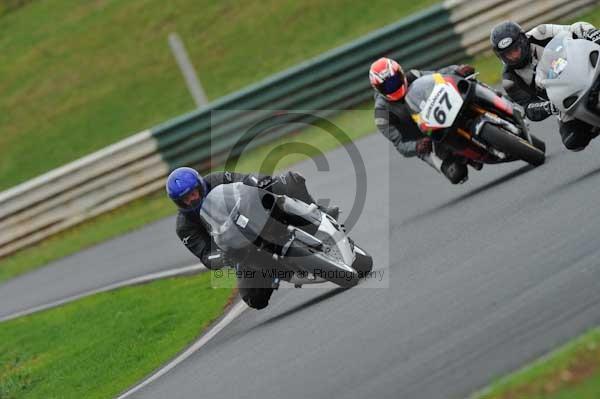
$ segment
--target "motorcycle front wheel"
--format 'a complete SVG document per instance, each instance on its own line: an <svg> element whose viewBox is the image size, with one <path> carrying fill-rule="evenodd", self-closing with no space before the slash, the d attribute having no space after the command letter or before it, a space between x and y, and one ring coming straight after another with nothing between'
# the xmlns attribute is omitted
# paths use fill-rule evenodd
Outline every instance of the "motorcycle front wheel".
<svg viewBox="0 0 600 399"><path fill-rule="evenodd" d="M359 274L359 278L362 278L366 276L372 271L373 267L373 260L371 256L359 247L355 245L355 259L352 266Z"/></svg>
<svg viewBox="0 0 600 399"><path fill-rule="evenodd" d="M497 126L488 123L483 128L480 135L483 140L496 149L508 155L511 155L528 163L535 166L541 166L545 161L545 152L523 139Z"/></svg>
<svg viewBox="0 0 600 399"><path fill-rule="evenodd" d="M359 273L352 269L348 270L343 268L336 260L317 250L296 242L291 245L286 254L286 257L289 262L293 263L296 267L317 277L323 278L344 288L349 288L358 284L359 278Z"/></svg>

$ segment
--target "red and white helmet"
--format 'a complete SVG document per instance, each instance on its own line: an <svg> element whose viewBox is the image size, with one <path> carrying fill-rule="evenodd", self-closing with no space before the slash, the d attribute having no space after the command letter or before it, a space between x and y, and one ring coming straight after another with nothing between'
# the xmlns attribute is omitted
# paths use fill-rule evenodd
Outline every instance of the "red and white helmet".
<svg viewBox="0 0 600 399"><path fill-rule="evenodd" d="M400 65L395 61L386 57L382 57L373 63L370 68L369 74L371 85L388 99L392 101L397 101L403 99L407 90L407 83L405 75Z"/></svg>

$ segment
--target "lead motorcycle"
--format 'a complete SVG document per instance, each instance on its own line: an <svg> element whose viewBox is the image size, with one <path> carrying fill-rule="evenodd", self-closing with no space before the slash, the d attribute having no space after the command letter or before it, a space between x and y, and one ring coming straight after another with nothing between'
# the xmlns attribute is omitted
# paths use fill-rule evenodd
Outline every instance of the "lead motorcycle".
<svg viewBox="0 0 600 399"><path fill-rule="evenodd" d="M288 281L298 287L307 284L321 283L329 281L346 288L356 285L359 279L371 271L373 263L371 256L353 242L346 234L344 227L328 215L320 211L315 204L310 204L282 195L277 195L263 189L238 183L232 183L218 186L211 190L204 200L200 215L217 246L229 257L238 262L261 273L266 272L273 276L274 289L278 286L280 280Z"/></svg>
<svg viewBox="0 0 600 399"><path fill-rule="evenodd" d="M437 170L443 170L448 167L455 167L456 162L442 162L442 158L455 161L460 165L468 164L478 170L485 164L493 164L522 160L537 167L545 162L545 142L530 134L523 120L523 109L499 94L492 88L476 80L474 75L464 78L451 74L434 73L420 77L412 83L406 97L406 101L412 112L413 119L424 134L432 138L434 147L430 161ZM454 173L445 173L451 177ZM461 181L451 181L456 184Z"/></svg>
<svg viewBox="0 0 600 399"><path fill-rule="evenodd" d="M559 110L562 118L577 119L596 127L600 127L600 104L599 100L600 86L600 66L598 61L600 52L600 45L584 39L575 39L569 34L565 32L557 35L546 45L539 65L537 69L536 79L540 79L540 85L545 88L549 99Z"/></svg>

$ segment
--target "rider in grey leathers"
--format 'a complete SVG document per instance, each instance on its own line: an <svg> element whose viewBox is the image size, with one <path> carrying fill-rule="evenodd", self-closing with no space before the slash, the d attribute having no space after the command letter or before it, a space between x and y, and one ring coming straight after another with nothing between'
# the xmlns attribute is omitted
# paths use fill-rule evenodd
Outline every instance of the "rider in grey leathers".
<svg viewBox="0 0 600 399"><path fill-rule="evenodd" d="M372 64L369 73L371 84L375 91L374 99L375 103L374 115L376 127L395 147L405 158L418 157L437 170L431 159L433 148L431 139L422 133L412 118L410 109L405 101L405 96L411 84L421 76L433 73L434 72L412 69L405 74L398 62L383 56ZM456 184L467 181L468 173L466 165L458 160L453 158L451 154L438 145L435 155L442 159L442 165L439 171L446 176L451 183ZM445 74L454 74L465 77L474 73L473 67L469 65L452 65L436 71Z"/></svg>

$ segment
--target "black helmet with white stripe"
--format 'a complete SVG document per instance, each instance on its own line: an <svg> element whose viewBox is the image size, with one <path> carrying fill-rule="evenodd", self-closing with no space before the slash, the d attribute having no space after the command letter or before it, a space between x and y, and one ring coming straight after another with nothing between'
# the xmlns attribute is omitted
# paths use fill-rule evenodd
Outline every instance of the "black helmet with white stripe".
<svg viewBox="0 0 600 399"><path fill-rule="evenodd" d="M495 54L507 65L513 68L518 69L525 67L531 62L531 51L529 41L520 25L511 21L504 21L493 28L491 32L490 39Z"/></svg>

